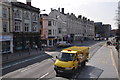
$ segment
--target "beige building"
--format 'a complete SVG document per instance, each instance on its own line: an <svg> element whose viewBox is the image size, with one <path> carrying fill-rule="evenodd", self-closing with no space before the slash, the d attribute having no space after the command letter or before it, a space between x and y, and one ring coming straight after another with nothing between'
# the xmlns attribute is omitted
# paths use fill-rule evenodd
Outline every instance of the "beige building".
<svg viewBox="0 0 120 80"><path fill-rule="evenodd" d="M57 28L58 30L57 26L57 22L55 18L48 17L50 16L46 14L41 14L41 21L40 19L41 23L41 40L43 44L47 44L47 46L51 46L55 45L55 44L57 41L57 34L58 36L57 31L58 33Z"/></svg>
<svg viewBox="0 0 120 80"><path fill-rule="evenodd" d="M29 49L27 48L35 49L36 45L39 49L40 45L40 29L39 14L39 10L41 9L32 6L30 0L26 0L26 4L21 2L12 2L11 4L13 12L12 13L13 17L12 15L12 24L13 24L11 29L13 34L13 46L14 44L13 50L16 51L20 51L24 50L22 51Z"/></svg>
<svg viewBox="0 0 120 80"><path fill-rule="evenodd" d="M13 35L11 33L11 26L12 28L11 19L12 18L11 14L12 16L11 11L12 11L11 4L7 2L0 2L0 45L3 45L0 47L2 47L0 51L0 52L4 53L8 53L9 52L13 53Z"/></svg>
<svg viewBox="0 0 120 80"><path fill-rule="evenodd" d="M0 2L0 44L2 45L1 48L0 52L5 53L11 52L12 53L16 51L20 51L24 50L22 51L29 49L27 48L35 49L37 45L38 49L40 46L40 32L39 15L39 10L41 9L32 6L30 1L32 0L26 0L26 4L21 2L17 2L16 0L11 0L14 2Z"/></svg>

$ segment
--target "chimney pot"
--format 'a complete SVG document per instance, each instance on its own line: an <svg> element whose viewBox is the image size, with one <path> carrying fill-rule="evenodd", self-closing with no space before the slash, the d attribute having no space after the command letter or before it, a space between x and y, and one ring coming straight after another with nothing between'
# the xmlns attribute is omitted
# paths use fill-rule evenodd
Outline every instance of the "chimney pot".
<svg viewBox="0 0 120 80"><path fill-rule="evenodd" d="M26 0L26 4L30 6L31 6L31 0Z"/></svg>
<svg viewBox="0 0 120 80"><path fill-rule="evenodd" d="M62 14L64 14L64 8L62 8Z"/></svg>
<svg viewBox="0 0 120 80"><path fill-rule="evenodd" d="M58 8L59 13L60 12L60 8Z"/></svg>
<svg viewBox="0 0 120 80"><path fill-rule="evenodd" d="M80 15L77 17L81 19L82 17L82 15Z"/></svg>

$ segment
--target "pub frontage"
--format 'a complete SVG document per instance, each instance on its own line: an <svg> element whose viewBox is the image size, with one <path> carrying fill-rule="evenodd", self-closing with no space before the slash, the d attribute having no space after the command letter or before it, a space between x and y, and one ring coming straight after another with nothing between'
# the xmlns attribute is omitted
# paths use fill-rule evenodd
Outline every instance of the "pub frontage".
<svg viewBox="0 0 120 80"><path fill-rule="evenodd" d="M29 49L29 48L32 49L40 48L40 33L39 32L33 33L31 32L27 33L29 32L25 33L26 32L22 33L21 32L19 33L20 32L17 32L13 33L13 49L15 52L18 51L23 51Z"/></svg>

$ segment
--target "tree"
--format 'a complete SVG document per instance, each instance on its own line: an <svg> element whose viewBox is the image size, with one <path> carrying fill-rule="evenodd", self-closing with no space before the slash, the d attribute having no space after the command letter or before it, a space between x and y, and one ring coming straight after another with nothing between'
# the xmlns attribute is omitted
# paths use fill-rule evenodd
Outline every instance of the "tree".
<svg viewBox="0 0 120 80"><path fill-rule="evenodd" d="M120 24L118 24L118 28L116 32L116 35L119 36L120 36Z"/></svg>

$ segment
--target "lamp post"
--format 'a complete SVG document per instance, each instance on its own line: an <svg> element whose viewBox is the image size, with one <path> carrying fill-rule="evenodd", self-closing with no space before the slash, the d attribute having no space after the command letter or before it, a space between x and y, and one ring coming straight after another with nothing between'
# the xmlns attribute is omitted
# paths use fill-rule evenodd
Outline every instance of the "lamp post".
<svg viewBox="0 0 120 80"><path fill-rule="evenodd" d="M40 34L40 40L39 44L40 46L40 50L42 50L42 46L41 35L41 31ZM43 11L47 11L44 9L42 10L40 10L39 18L41 19L42 18L41 13ZM42 26L42 24L39 25ZM42 21L41 20L41 22L42 22ZM42 29L41 28L41 30L42 30Z"/></svg>

